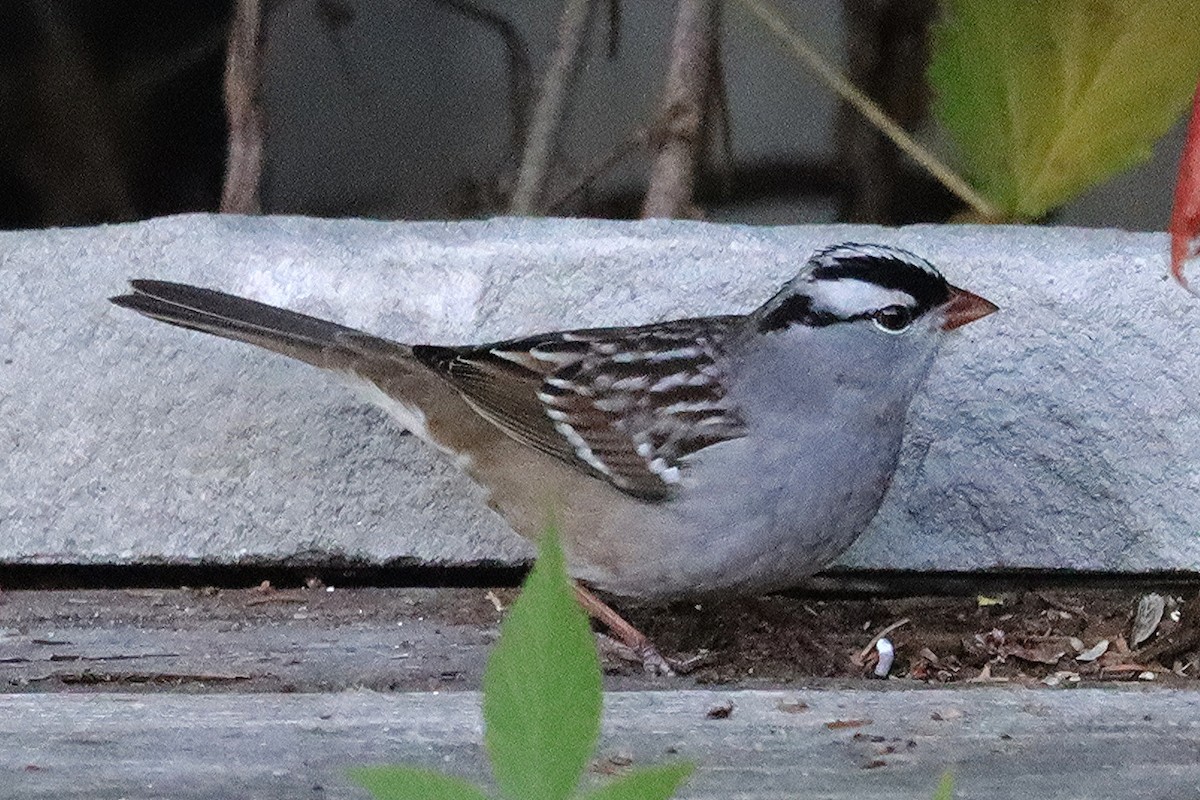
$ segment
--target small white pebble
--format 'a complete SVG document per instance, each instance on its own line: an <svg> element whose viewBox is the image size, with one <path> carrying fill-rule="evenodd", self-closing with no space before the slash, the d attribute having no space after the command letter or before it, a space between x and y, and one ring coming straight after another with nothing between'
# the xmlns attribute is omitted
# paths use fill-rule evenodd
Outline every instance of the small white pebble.
<svg viewBox="0 0 1200 800"><path fill-rule="evenodd" d="M1138 674L1138 679L1144 681L1152 681L1156 679L1156 674L1152 671L1145 671Z"/></svg>
<svg viewBox="0 0 1200 800"><path fill-rule="evenodd" d="M875 676L882 678L886 678L889 674L894 661L895 652L893 644L886 638L880 638L876 644L876 650L879 656L877 664L874 671Z"/></svg>

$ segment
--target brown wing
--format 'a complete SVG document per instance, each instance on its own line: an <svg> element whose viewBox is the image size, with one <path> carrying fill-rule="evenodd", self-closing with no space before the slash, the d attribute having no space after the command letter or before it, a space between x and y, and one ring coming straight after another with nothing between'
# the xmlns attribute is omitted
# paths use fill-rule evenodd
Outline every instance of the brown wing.
<svg viewBox="0 0 1200 800"><path fill-rule="evenodd" d="M657 501L669 496L686 466L684 458L710 445L744 435L742 419L725 397L726 341L738 317L721 317L667 322L635 328L583 330L542 335L468 348L413 346L413 355L450 382L479 413L516 439L556 457L635 496Z"/></svg>

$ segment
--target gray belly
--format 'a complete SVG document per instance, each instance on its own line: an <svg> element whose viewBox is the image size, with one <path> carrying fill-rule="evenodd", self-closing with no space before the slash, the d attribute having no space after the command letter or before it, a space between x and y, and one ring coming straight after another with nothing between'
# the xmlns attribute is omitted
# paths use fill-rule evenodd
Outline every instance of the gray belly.
<svg viewBox="0 0 1200 800"><path fill-rule="evenodd" d="M744 439L723 443L705 451L705 458L688 465L684 487L676 502L665 505L633 507L613 520L615 527L606 533L621 541L620 553L629 555L603 570L580 567L577 575L615 594L651 598L682 597L718 593L754 594L789 586L826 566L854 542L878 510L896 463L899 441L822 431L814 442L765 443Z"/></svg>

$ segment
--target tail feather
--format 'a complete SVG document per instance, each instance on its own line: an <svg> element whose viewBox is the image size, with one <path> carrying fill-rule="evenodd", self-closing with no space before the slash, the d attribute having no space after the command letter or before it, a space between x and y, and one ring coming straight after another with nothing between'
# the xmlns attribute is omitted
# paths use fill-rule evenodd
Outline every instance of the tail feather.
<svg viewBox="0 0 1200 800"><path fill-rule="evenodd" d="M348 356L361 349L364 342L373 342L378 350L379 346L407 348L332 322L210 289L165 281L138 279L130 281L132 292L110 298L113 303L170 324L260 346L321 367L334 368L344 367Z"/></svg>

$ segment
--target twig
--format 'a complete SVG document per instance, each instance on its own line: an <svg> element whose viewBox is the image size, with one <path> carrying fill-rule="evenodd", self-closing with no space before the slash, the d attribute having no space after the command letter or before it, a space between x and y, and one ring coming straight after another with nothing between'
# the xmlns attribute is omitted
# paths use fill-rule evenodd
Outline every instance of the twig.
<svg viewBox="0 0 1200 800"><path fill-rule="evenodd" d="M614 168L630 155L644 149L652 138L644 128L629 135L601 159L588 165L574 184L555 199L544 204L549 213L557 212L598 178Z"/></svg>
<svg viewBox="0 0 1200 800"><path fill-rule="evenodd" d="M352 54L361 52L362 48L347 42L347 34L356 14L353 7L339 0L316 0L313 7L314 15L319 19L334 53L338 61L338 65L346 84L354 92L354 100L358 108L370 108L371 104L363 89L365 82Z"/></svg>
<svg viewBox="0 0 1200 800"><path fill-rule="evenodd" d="M467 0L438 0L465 17L473 19L494 30L504 44L508 63L507 71L509 104L512 124L511 146L514 156L523 149L528 131L530 98L532 93L532 68L526 43L516 26L508 19L495 11L475 5Z"/></svg>
<svg viewBox="0 0 1200 800"><path fill-rule="evenodd" d="M903 152L928 171L950 191L970 206L977 214L986 219L1000 218L1000 211L977 192L964 180L913 139L873 102L845 78L840 72L827 62L801 37L793 31L766 0L739 0L742 5L788 45L797 56L837 94L871 121Z"/></svg>
<svg viewBox="0 0 1200 800"><path fill-rule="evenodd" d="M148 50L138 52L136 62L121 64L115 72L114 89L125 96L138 96L152 91L170 82L178 79L180 75L217 56L228 41L228 31L224 25L217 23L195 35L178 49L159 54Z"/></svg>
<svg viewBox="0 0 1200 800"><path fill-rule="evenodd" d="M262 171L265 120L261 101L260 88L262 59L261 14L260 0L237 0L230 30L224 82L226 112L229 125L229 141L225 179L220 206L222 213L256 214L261 211L259 189Z"/></svg>
<svg viewBox="0 0 1200 800"><path fill-rule="evenodd" d="M910 618L903 618L886 627L875 635L866 646L858 655L855 663L860 666L875 647L878 641L893 631L905 625L909 624Z"/></svg>
<svg viewBox="0 0 1200 800"><path fill-rule="evenodd" d="M622 23L621 0L609 0L608 5L607 57L611 60L616 58L618 54Z"/></svg>
<svg viewBox="0 0 1200 800"><path fill-rule="evenodd" d="M708 95L713 83L720 4L718 0L679 0L663 104L660 120L667 130L654 161L642 211L642 218L692 216L696 168L704 145L703 128Z"/></svg>
<svg viewBox="0 0 1200 800"><path fill-rule="evenodd" d="M928 61L928 21L936 12L937 0L843 0L842 7L846 29L842 71L848 80L875 101L898 124L909 130L927 116L929 103L925 74ZM844 181L837 198L837 218L845 222L902 223L917 213L916 204L941 200L944 192L939 185L931 192L933 180L922 169L919 186L905 176L911 161L852 105L839 101L834 128L836 162L841 167Z"/></svg>
<svg viewBox="0 0 1200 800"><path fill-rule="evenodd" d="M267 604L281 603L285 604L290 603L302 604L309 601L309 596L299 592L273 592L272 594L247 600L244 604L245 608Z"/></svg>
<svg viewBox="0 0 1200 800"><path fill-rule="evenodd" d="M707 95L708 105L704 111L706 120L719 119L720 129L720 159L716 166L722 194L728 195L732 189L734 165L733 144L733 133L724 66L724 58L719 34L714 41L712 89ZM714 126L707 123L704 127L705 138L704 153L709 151L709 140Z"/></svg>
<svg viewBox="0 0 1200 800"><path fill-rule="evenodd" d="M516 215L531 215L537 210L563 119L565 103L571 87L578 74L583 51L582 47L591 14L592 0L566 0L558 31L558 45L542 82L539 99L535 108L514 191L509 207L509 213Z"/></svg>

